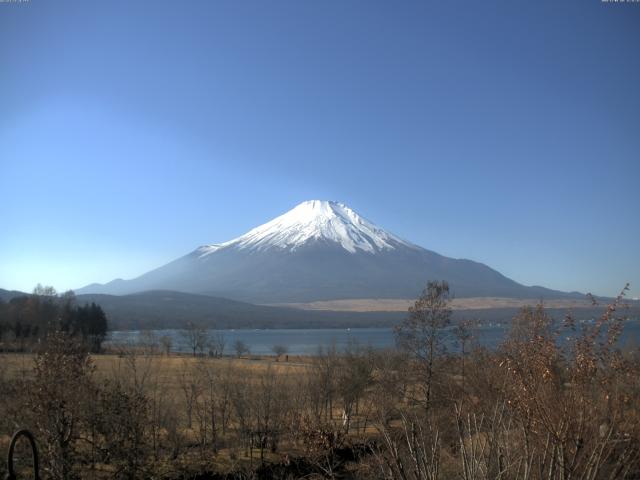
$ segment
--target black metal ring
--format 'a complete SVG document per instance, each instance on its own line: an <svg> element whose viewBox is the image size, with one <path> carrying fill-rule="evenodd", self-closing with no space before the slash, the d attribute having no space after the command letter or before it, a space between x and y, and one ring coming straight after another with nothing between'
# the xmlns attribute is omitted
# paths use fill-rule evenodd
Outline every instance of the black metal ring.
<svg viewBox="0 0 640 480"><path fill-rule="evenodd" d="M6 480L16 480L16 474L14 470L13 460L14 450L18 439L22 436L26 437L31 447L32 453L34 476L34 480L39 480L39 470L37 449L34 436L32 434L29 430L23 429L15 432L11 439L8 451L7 460L7 472Z"/></svg>

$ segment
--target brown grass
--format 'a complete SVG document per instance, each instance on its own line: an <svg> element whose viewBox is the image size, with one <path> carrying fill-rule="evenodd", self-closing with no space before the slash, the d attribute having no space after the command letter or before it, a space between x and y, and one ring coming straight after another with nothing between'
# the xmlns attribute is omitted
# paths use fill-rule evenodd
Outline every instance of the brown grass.
<svg viewBox="0 0 640 480"><path fill-rule="evenodd" d="M406 312L416 299L383 299L350 299L332 300L303 303L290 303L270 304L276 306L283 306L307 310L366 312L383 311L399 311ZM526 299L491 297L474 297L470 298L456 298L451 303L451 309L460 310L506 308L520 308L533 303L532 299ZM545 301L545 308L579 309L584 308L592 308L592 303L587 299L557 299Z"/></svg>
<svg viewBox="0 0 640 480"><path fill-rule="evenodd" d="M137 360L141 366L149 366L152 375L157 375L169 384L178 376L186 364L189 368L200 362L205 362L213 366L226 367L230 365L235 369L245 370L252 374L258 374L270 368L277 373L290 374L302 373L312 364L309 357L295 357L291 356L289 361L276 361L274 357L267 356L246 358L233 358L229 357L219 358L195 357L188 355L173 354L169 356L159 355L141 355L137 355ZM0 358L4 373L9 378L28 378L32 375L35 355L31 353L1 353ZM91 357L96 367L96 375L100 378L107 378L125 367L126 357L115 353L108 354L93 354Z"/></svg>

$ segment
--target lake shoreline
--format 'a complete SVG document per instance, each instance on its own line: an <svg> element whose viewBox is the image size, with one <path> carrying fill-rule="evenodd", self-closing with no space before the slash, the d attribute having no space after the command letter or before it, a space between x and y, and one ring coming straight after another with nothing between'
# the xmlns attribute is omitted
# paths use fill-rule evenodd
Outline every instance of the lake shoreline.
<svg viewBox="0 0 640 480"><path fill-rule="evenodd" d="M249 349L251 355L272 355L274 346L284 346L288 355L315 355L321 347L324 351L335 347L336 351L343 352L350 346L370 347L376 349L396 348L394 329L390 327L378 327L360 328L346 327L348 328L250 329L207 329L210 336L222 334L225 345L224 352L227 356L232 351L236 342L243 342ZM162 338L169 339L171 351L185 353L191 352L184 337L184 331L179 329L161 329L157 330L122 330L110 332L105 344L106 349L118 345L141 345L160 344ZM471 326L472 344L494 349L507 337L510 324L498 323L484 324ZM621 345L630 340L640 339L640 320L636 318L627 321L620 340ZM459 347L454 330L457 325L453 324L441 331L443 341L449 352L456 352ZM566 339L578 333L581 325L589 325L591 321L579 321L576 332L563 331L561 337ZM208 349L203 347L201 353L207 354Z"/></svg>

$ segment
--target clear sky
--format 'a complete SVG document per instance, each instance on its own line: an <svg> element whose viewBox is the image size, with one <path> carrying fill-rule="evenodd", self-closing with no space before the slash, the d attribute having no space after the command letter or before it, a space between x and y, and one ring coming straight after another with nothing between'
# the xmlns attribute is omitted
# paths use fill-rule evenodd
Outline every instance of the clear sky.
<svg viewBox="0 0 640 480"><path fill-rule="evenodd" d="M600 0L402 2L341 0L244 1L34 0L0 4L0 288L30 290L38 281L64 289L138 275L205 244L228 240L308 199L340 200L377 224L413 242L442 254L479 260L524 284L613 295L629 280L633 296L640 296L640 3L604 3Z"/></svg>

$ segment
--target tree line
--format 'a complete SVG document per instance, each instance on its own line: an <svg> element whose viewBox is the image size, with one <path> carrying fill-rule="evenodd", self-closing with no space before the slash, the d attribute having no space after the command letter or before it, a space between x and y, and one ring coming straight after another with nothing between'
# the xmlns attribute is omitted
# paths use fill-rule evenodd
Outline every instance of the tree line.
<svg viewBox="0 0 640 480"><path fill-rule="evenodd" d="M108 332L108 321L105 313L100 306L92 302L80 306L73 291L69 291L59 295L53 287L45 287L38 285L31 295L15 297L6 302L0 301L0 349L23 351L47 336L51 332L64 332L79 338L88 345L91 352L99 352Z"/></svg>

